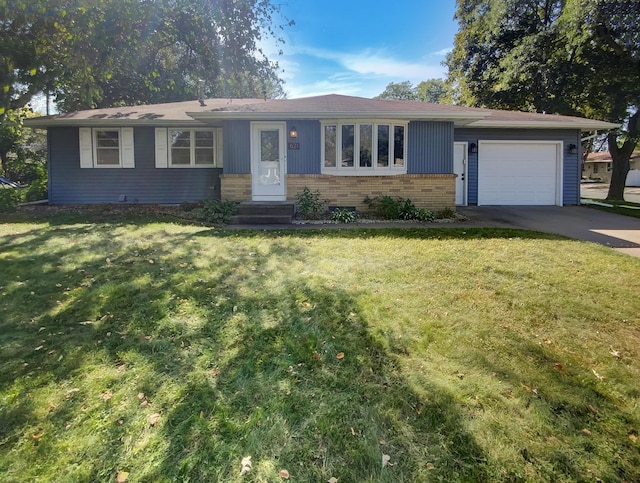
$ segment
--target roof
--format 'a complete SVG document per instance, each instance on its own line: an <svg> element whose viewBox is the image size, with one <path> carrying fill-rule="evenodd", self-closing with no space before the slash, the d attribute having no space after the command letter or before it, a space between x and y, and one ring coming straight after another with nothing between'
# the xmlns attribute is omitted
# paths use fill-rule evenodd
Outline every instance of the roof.
<svg viewBox="0 0 640 483"><path fill-rule="evenodd" d="M366 119L381 118L414 121L451 121L456 126L463 126L483 128L526 128L541 129L548 128L579 129L587 131L612 129L620 126L611 123L577 117L475 108L454 105L426 103L421 101L381 100L331 94L322 96L293 99L206 99L203 107L196 101L89 110L30 119L26 124L33 127L42 127L58 125L97 126L139 125L198 124L218 124L224 120L235 120L346 119Z"/></svg>

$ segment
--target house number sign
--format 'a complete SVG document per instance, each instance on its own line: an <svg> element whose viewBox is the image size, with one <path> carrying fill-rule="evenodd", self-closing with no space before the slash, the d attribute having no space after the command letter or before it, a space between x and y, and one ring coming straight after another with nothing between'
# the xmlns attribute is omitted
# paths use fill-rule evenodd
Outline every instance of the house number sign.
<svg viewBox="0 0 640 483"><path fill-rule="evenodd" d="M299 150L300 148L300 143L298 142L289 142L288 145L288 149L291 150Z"/></svg>

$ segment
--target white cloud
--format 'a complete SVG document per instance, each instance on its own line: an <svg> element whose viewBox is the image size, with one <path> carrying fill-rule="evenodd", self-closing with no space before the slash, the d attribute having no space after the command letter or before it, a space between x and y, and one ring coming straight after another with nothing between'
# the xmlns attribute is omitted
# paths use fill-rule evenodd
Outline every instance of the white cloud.
<svg viewBox="0 0 640 483"><path fill-rule="evenodd" d="M450 48L441 49L441 50L435 52L434 51L432 55L437 56L445 56L449 54L449 53L454 49L450 47Z"/></svg>

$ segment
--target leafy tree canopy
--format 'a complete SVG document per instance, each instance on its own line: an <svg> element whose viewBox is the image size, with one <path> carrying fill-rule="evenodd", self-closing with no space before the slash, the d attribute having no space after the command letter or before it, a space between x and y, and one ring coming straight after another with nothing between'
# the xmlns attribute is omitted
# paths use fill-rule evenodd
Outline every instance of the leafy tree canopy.
<svg viewBox="0 0 640 483"><path fill-rule="evenodd" d="M283 95L282 82L278 76L278 65L267 59L258 44L267 35L281 41L277 33L289 23L275 24L279 8L268 0L0 0L0 114L10 109L22 108L37 92L52 93L61 111L128 104L165 102L192 99L201 91L204 96L257 97ZM198 86L200 78L205 82L203 87Z"/></svg>
<svg viewBox="0 0 640 483"><path fill-rule="evenodd" d="M623 129L609 134L609 146L613 161L613 171L609 199L622 199L625 179L629 168L629 157L640 137L640 3L636 0L463 0L458 0L456 16L460 26L453 49L446 61L449 71L448 81L454 92L456 103L473 106L524 110L586 116L623 124Z"/></svg>
<svg viewBox="0 0 640 483"><path fill-rule="evenodd" d="M430 80L420 82L416 87L409 81L405 81L397 83L389 83L386 88L381 94L374 98L379 99L414 100L432 103L444 102L448 92L444 79L428 79Z"/></svg>

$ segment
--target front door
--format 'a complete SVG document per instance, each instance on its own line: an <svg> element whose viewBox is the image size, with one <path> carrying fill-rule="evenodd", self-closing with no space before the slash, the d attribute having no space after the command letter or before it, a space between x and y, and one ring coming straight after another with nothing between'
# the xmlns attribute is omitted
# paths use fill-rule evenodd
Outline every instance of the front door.
<svg viewBox="0 0 640 483"><path fill-rule="evenodd" d="M467 205L467 185L466 181L467 155L467 143L454 143L454 173L457 175L455 184L456 189L455 200L456 205L461 206Z"/></svg>
<svg viewBox="0 0 640 483"><path fill-rule="evenodd" d="M286 124L282 122L252 122L251 127L251 161L252 183L252 201L286 201L286 187L285 183L286 167L286 147L285 140Z"/></svg>

